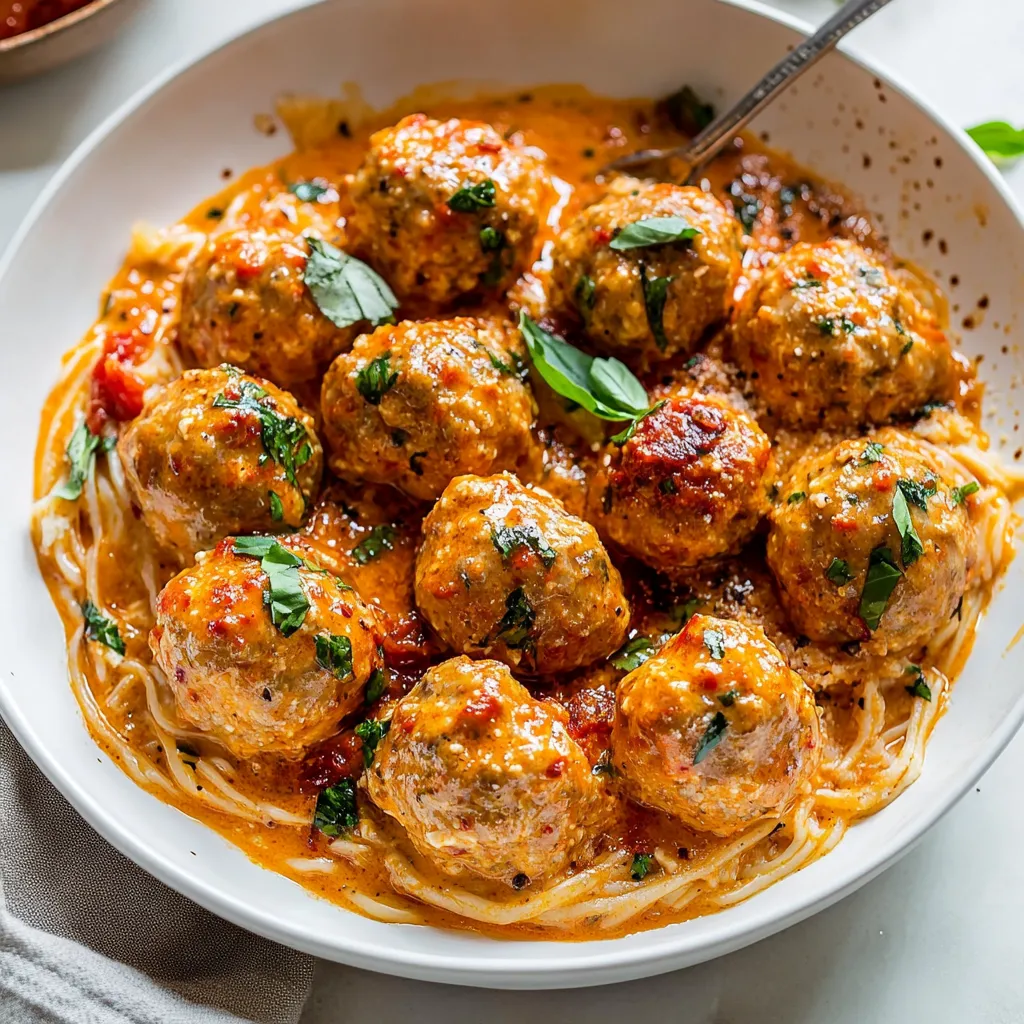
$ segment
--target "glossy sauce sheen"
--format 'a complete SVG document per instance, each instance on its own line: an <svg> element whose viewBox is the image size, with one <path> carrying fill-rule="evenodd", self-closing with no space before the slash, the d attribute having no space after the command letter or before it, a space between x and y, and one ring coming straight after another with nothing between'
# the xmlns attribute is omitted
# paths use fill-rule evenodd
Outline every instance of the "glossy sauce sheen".
<svg viewBox="0 0 1024 1024"><path fill-rule="evenodd" d="M223 192L198 205L185 221L192 229L211 231L237 196L248 195L235 220L293 182L316 179L338 187L323 197L325 212L346 217L343 178L362 162L369 133L416 109L438 118L455 116L487 121L505 136L545 151L561 197L538 242L538 263L510 293L511 304L529 303L546 275L551 238L602 191L593 174L622 151L677 144L681 136L645 101L606 101L575 90L547 89L499 100L407 102L358 126L339 110L336 115L291 113L289 124L301 141L326 126L331 136L268 167L245 172ZM413 606L413 562L427 505L400 498L386 488L331 483L305 530L333 550L338 562L330 567L389 614L384 652L393 676L383 703L399 698L441 654ZM706 171L709 189L739 210L757 213L752 233L763 252L780 251L796 241L847 237L888 258L870 221L841 190L817 181L787 159L744 137ZM632 626L644 635L676 633L686 601L706 612L758 622L786 653L796 643L778 603L757 542L740 557L699 572L674 587L632 561L618 559L633 608ZM383 870L355 871L342 859L331 875L296 872L288 860L325 855L324 838L316 833L244 822L175 797L176 804L238 844L251 858L324 896L341 901L352 888L371 895L392 893ZM348 727L296 765L264 758L240 763L234 781L240 790L311 819L316 790L362 768L360 744ZM180 297L180 275L167 274L156 263L127 265L112 282L103 322L126 335L151 332L155 321L174 323ZM570 731L593 761L608 745L613 686L623 674L603 662L546 686L532 686L535 695L555 698L567 706ZM623 801L604 842L638 852L661 844L691 859L722 842L712 835L697 833L664 815ZM585 460L588 448L553 429L547 436L559 438L543 457L564 486L549 485L570 506L582 497L580 460ZM104 563L105 588L127 603L140 598L140 582L131 574L132 552L121 552ZM114 727L140 749L153 742L143 697L110 717ZM350 551L381 523L397 527L392 549L363 566ZM848 691L825 704L824 727L841 736L852 728L848 713L857 696ZM774 455L782 466L808 445L808 437L780 431ZM671 917L650 915L639 926L652 927L705 913L709 908L699 897ZM705 373L700 360L678 359L643 382L653 388L672 372ZM422 917L442 926L488 930L445 912L424 907ZM979 397L970 371L964 370L961 410L976 414ZM39 450L36 492L44 494L52 483L48 452ZM125 637L131 655L149 659L145 634ZM132 386L115 380L109 387L118 400L132 402ZM318 395L299 390L295 396L319 418ZM43 415L43 433L64 396L58 388ZM583 924L570 938L610 937ZM594 432L595 422L582 417L580 430ZM890 710L894 718L906 710L897 701ZM417 310L406 305L401 313L413 319ZM543 465L536 476L548 486ZM176 569L167 564L163 583Z"/></svg>
<svg viewBox="0 0 1024 1024"><path fill-rule="evenodd" d="M0 0L0 40L10 38L37 29L88 5L93 0Z"/></svg>

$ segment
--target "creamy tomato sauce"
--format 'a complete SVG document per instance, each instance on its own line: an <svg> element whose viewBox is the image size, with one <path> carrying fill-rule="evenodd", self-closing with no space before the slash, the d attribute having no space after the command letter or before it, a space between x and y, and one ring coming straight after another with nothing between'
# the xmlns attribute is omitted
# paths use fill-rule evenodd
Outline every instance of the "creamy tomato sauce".
<svg viewBox="0 0 1024 1024"><path fill-rule="evenodd" d="M337 735L312 747L301 760L227 758L201 734L177 740L175 757L191 770L202 761L219 765L240 798L283 813L240 816L201 799L217 778L196 772L194 796L124 761L134 751L170 778L165 729L155 722L142 674L81 654L79 698L101 709L87 719L98 742L145 786L224 835L259 863L346 907L362 894L431 924L509 935L582 939L605 937L710 913L778 858L791 849L793 870L838 842L846 825L894 796L905 783L895 764L923 743L948 694L936 684L927 704L902 684L881 693L871 679L904 671L903 661L858 650L858 644L816 645L796 631L780 605L760 530L741 553L668 578L614 551L632 609L630 635L655 650L698 612L760 627L816 692L827 761L844 767L818 784L858 796L819 802L810 825L790 813L747 848L624 798L614 777L608 782L614 806L599 840L604 856L624 855L636 881L638 858L647 858L655 884L722 854L729 857L674 902L662 899L608 924L598 912L553 931L546 922L477 920L398 894L383 858L352 859L331 849L331 839L314 829L287 824L285 818L312 822L317 792L364 772L363 740L353 730L367 712L380 719L446 652L415 606L413 568L423 518L431 506L382 487L329 479L302 532L325 552L326 565L383 612L387 686L370 708L347 719ZM545 307L553 241L607 186L596 174L607 161L633 149L673 146L685 135L654 101L611 101L569 89L540 89L495 99L410 101L360 122L340 108L291 102L284 113L302 148L270 166L246 170L159 237L143 232L101 302L101 319L65 363L65 375L42 412L35 495L44 499L66 472L62 453L81 410L95 434L134 419L154 381L173 378L181 358L173 354L183 286L181 250L229 224L236 229L274 217L298 230L312 213L337 225L336 245L344 249L351 210L346 181L362 162L372 132L411 111L485 121L514 144L543 150L558 196L537 238L534 264L505 298L472 305L458 313L501 315L523 308L555 330L563 326ZM942 302L930 285L889 253L867 214L842 188L828 183L745 135L707 168L701 186L732 209L746 235L744 265L750 274L796 243L848 238L874 253L938 309ZM129 513L117 544L106 544L84 511L74 523L86 547L101 539L86 576L119 619L128 664L150 665L151 595L178 571L172 558L157 555L151 581L135 568L151 545L143 522ZM566 404L534 377L539 444L522 476L547 488L575 515L585 514L586 492L608 426ZM784 428L758 407L756 390L730 359L730 335L726 328L708 338L700 353L667 361L642 377L649 390L681 381L689 388L745 396L772 440L778 481L800 455L825 449L860 430ZM617 685L639 661L626 653L552 678L529 681L531 692L565 707L569 732L599 773L606 767ZM960 361L957 403L932 417L931 433L943 444L985 440L975 431L982 395L971 366ZM41 565L72 638L80 627L81 591L70 586L45 538L53 523L36 525ZM384 843L396 844L430 883L446 893L452 884L406 847L397 825L375 813L359 795ZM971 647L974 621L949 655L929 651L953 677ZM319 384L293 391L320 424ZM303 181L318 185L314 204L297 203L287 188ZM471 890L496 904L510 897L507 889L477 881ZM613 894L632 884L628 872L608 884ZM420 315L414 299L401 308L403 318ZM871 734L877 754L857 760ZM157 704L174 717L165 695Z"/></svg>

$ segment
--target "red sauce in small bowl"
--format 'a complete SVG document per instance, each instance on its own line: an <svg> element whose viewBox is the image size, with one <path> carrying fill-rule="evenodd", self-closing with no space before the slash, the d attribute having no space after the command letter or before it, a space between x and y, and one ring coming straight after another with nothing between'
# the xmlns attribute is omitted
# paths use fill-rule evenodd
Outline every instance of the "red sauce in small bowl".
<svg viewBox="0 0 1024 1024"><path fill-rule="evenodd" d="M39 28L92 3L94 0L0 0L0 40L7 39Z"/></svg>

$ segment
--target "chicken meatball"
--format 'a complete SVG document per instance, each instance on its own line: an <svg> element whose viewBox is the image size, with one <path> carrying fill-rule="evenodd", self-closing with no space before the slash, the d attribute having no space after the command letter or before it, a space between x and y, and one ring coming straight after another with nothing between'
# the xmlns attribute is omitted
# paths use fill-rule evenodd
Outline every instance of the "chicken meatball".
<svg viewBox="0 0 1024 1024"><path fill-rule="evenodd" d="M485 474L515 467L530 447L534 405L531 394L520 377L520 338L505 321L459 318L445 321L407 322L382 327L358 338L351 351L336 358L323 381L321 404L331 469L341 478L391 484L418 499L435 499L455 476L468 473Z"/></svg>
<svg viewBox="0 0 1024 1024"><path fill-rule="evenodd" d="M355 208L348 222L359 252L380 272L400 298L420 298L436 305L448 305L468 294L504 292L529 264L536 235L551 198L551 183L536 152L513 145L487 124L455 119L439 122L418 113L372 135L368 152L352 183L351 198Z"/></svg>
<svg viewBox="0 0 1024 1024"><path fill-rule="evenodd" d="M154 659L166 676L182 720L215 739L236 756L246 758L268 753L296 759L311 745L332 735L344 716L362 704L365 685L375 671L382 671L381 631L376 612L343 582L315 566L315 550L292 539L287 550L272 538L228 538L166 584L158 597L156 621L149 640Z"/></svg>
<svg viewBox="0 0 1024 1024"><path fill-rule="evenodd" d="M532 882L559 875L572 863L583 863L590 857L594 823L599 816L600 788L585 755L566 730L568 715L556 702L534 700L502 663L457 657L431 669L395 709L390 728L365 779L373 803L401 824L416 850L445 874L456 876L468 873L521 889Z"/></svg>
<svg viewBox="0 0 1024 1024"><path fill-rule="evenodd" d="M638 183L613 189L607 196L589 207L558 237L553 252L552 309L575 315L582 321L584 334L594 349L640 367L696 349L705 331L728 316L741 261L741 232L735 220L717 199L697 188Z"/></svg>
<svg viewBox="0 0 1024 1024"><path fill-rule="evenodd" d="M302 410L291 395L268 382L226 366L217 369L189 371L157 393L123 432L117 445L130 494L157 542L184 561L228 535L294 529L303 525L307 510L319 489L322 471L322 450L310 416Z"/></svg>
<svg viewBox="0 0 1024 1024"><path fill-rule="evenodd" d="M624 777L628 792L639 802L676 817L692 829L729 836L766 817L781 817L813 775L821 757L820 728L813 694L800 676L793 672L760 627L698 614L654 656L619 682L612 738L613 761Z"/></svg>
<svg viewBox="0 0 1024 1024"><path fill-rule="evenodd" d="M880 653L909 651L920 646L947 623L961 599L974 560L975 540L966 508L928 456L923 443L892 428L870 438L845 441L825 453L808 456L793 467L772 511L767 556L788 615L799 631L813 640L828 642L870 641Z"/></svg>
<svg viewBox="0 0 1024 1024"><path fill-rule="evenodd" d="M747 541L769 507L768 493L773 465L770 441L751 416L716 395L673 395L638 423L634 434L623 443L607 446L588 489L588 516L609 540L663 573L690 567L715 557L734 553Z"/></svg>
<svg viewBox="0 0 1024 1024"><path fill-rule="evenodd" d="M212 367L228 361L287 388L317 378L335 355L351 346L357 327L340 329L320 311L303 280L309 249L304 237L254 227L215 235L189 264L183 283L179 341L186 356L200 366Z"/></svg>
<svg viewBox="0 0 1024 1024"><path fill-rule="evenodd" d="M842 239L817 243L800 243L778 257L754 284L737 312L735 355L774 417L787 425L813 427L847 427L880 422L911 411L932 400L948 400L954 396L958 377L950 346L934 315L877 260L856 244Z"/></svg>
<svg viewBox="0 0 1024 1024"><path fill-rule="evenodd" d="M444 642L460 653L496 659L529 674L546 674L570 670L607 656L621 646L631 617L619 574L591 525L567 513L563 505L543 490L526 488L513 476L506 474L487 478L464 476L452 481L423 523L423 542L416 561L415 590L417 607Z"/></svg>

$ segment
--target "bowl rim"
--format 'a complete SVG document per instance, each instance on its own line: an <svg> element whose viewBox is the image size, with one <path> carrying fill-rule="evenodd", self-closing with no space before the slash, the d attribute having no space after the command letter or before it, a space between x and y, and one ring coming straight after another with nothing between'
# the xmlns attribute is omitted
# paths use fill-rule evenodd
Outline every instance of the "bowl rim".
<svg viewBox="0 0 1024 1024"><path fill-rule="evenodd" d="M806 890L783 914L752 899L746 919L722 929L718 935L694 939L683 930L661 949L622 950L615 939L591 942L587 961L567 964L551 954L511 959L502 956L497 945L493 953L460 958L423 950L407 951L383 945L368 953L366 941L337 932L327 944L297 926L275 918L255 904L246 903L174 865L133 832L118 825L50 750L20 712L14 695L0 675L0 715L37 766L91 826L124 855L160 881L231 923L294 949L361 968L423 980L490 988L565 988L602 985L663 972L716 957L785 929L842 899L885 870L916 845L930 828L956 805L998 757L1024 723L1024 691L956 784L906 829L901 830L856 867ZM334 0L315 0L267 17L173 64L140 88L93 129L61 165L35 200L0 257L0 280L8 273L24 241L48 205L82 163L128 117L174 79L242 39L271 30L276 23ZM995 166L961 129L899 77L846 41L837 47L841 54L905 98L962 148L1013 214L1019 229L1024 233L1024 211ZM718 0L808 36L813 29L808 22L755 0ZM116 0L96 0L97 11Z"/></svg>
<svg viewBox="0 0 1024 1024"><path fill-rule="evenodd" d="M75 25L91 18L100 12L114 5L119 0L91 0L86 5L59 17L35 29L20 33L0 41L0 56L24 48L55 35L61 34ZM78 152L76 148L69 160Z"/></svg>

